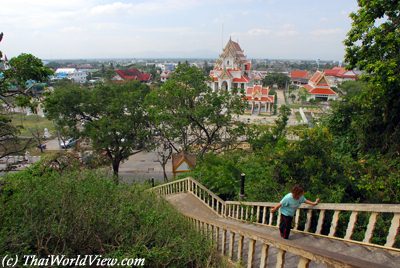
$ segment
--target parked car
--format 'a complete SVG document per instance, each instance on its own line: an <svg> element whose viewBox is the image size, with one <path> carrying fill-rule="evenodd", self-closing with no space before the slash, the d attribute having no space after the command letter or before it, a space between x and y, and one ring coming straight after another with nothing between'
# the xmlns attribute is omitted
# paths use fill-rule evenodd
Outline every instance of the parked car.
<svg viewBox="0 0 400 268"><path fill-rule="evenodd" d="M60 147L63 149L67 149L72 147L76 145L77 140L72 138L70 138L64 141L60 141Z"/></svg>

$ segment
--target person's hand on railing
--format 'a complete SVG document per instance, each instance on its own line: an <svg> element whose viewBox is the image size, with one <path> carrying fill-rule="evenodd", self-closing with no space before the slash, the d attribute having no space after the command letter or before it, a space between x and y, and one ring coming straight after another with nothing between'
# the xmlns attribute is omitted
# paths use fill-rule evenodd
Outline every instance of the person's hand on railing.
<svg viewBox="0 0 400 268"><path fill-rule="evenodd" d="M282 205L280 202L279 204L271 209L270 212L273 213L281 207Z"/></svg>

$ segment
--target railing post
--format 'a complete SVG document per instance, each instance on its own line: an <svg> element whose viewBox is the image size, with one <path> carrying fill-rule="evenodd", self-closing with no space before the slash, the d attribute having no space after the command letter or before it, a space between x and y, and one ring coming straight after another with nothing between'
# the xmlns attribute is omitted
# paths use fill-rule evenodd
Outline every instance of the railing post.
<svg viewBox="0 0 400 268"><path fill-rule="evenodd" d="M309 266L310 260L306 258L302 257L300 257L299 262L297 267L300 268L308 268Z"/></svg>
<svg viewBox="0 0 400 268"><path fill-rule="evenodd" d="M210 224L210 233L212 242L215 243L215 234L214 236L215 230L215 226L212 224Z"/></svg>
<svg viewBox="0 0 400 268"><path fill-rule="evenodd" d="M299 221L301 210L299 209L297 209L295 217L295 221L294 230L297 230L298 228Z"/></svg>
<svg viewBox="0 0 400 268"><path fill-rule="evenodd" d="M243 254L243 244L244 236L239 234L238 245L237 257L237 261L240 262L242 260Z"/></svg>
<svg viewBox="0 0 400 268"><path fill-rule="evenodd" d="M352 236L356 221L357 221L357 217L358 213L357 211L353 211L351 214L348 225L344 239L346 239L351 240L351 236Z"/></svg>
<svg viewBox="0 0 400 268"><path fill-rule="evenodd" d="M393 247L394 244L396 239L396 236L398 232L400 220L400 214L396 213L393 217L391 223L391 224L388 235L387 237L385 246L389 247Z"/></svg>
<svg viewBox="0 0 400 268"><path fill-rule="evenodd" d="M252 268L253 267L253 263L255 247L255 243L256 241L254 239L250 238L249 237L248 253L247 266L248 268Z"/></svg>
<svg viewBox="0 0 400 268"><path fill-rule="evenodd" d="M307 232L308 232L311 225L312 211L311 209L308 209L307 214L307 218L304 231Z"/></svg>
<svg viewBox="0 0 400 268"><path fill-rule="evenodd" d="M265 205L263 208L263 211L262 224L265 224L266 220L267 211L267 207Z"/></svg>
<svg viewBox="0 0 400 268"><path fill-rule="evenodd" d="M365 243L369 243L372 237L375 226L376 221L378 214L377 212L372 212L370 216L369 221L363 242Z"/></svg>
<svg viewBox="0 0 400 268"><path fill-rule="evenodd" d="M339 215L340 211L336 210L335 209L334 214L332 219L330 231L328 236L332 236L333 237L335 235L338 221L339 217Z"/></svg>
<svg viewBox="0 0 400 268"><path fill-rule="evenodd" d="M225 255L226 247L226 236L227 230L224 228L222 231L222 238L221 247L221 251L222 255Z"/></svg>
<svg viewBox="0 0 400 268"><path fill-rule="evenodd" d="M276 268L283 268L284 266L285 261L285 257L286 251L285 251L281 249L278 250L276 265Z"/></svg>
<svg viewBox="0 0 400 268"><path fill-rule="evenodd" d="M216 246L216 250L218 251L219 245L219 240L220 234L219 236L220 228L219 226L216 226L215 235Z"/></svg>
<svg viewBox="0 0 400 268"><path fill-rule="evenodd" d="M229 253L228 255L229 259L233 260L234 245L235 239L235 233L232 231L230 231L229 249Z"/></svg>
<svg viewBox="0 0 400 268"><path fill-rule="evenodd" d="M319 214L317 227L316 231L316 234L321 234L322 228L323 223L325 214L325 210L320 210L320 214Z"/></svg>
<svg viewBox="0 0 400 268"><path fill-rule="evenodd" d="M263 244L261 251L261 257L260 264L260 268L265 268L267 267L267 263L268 255L269 245L265 244Z"/></svg>

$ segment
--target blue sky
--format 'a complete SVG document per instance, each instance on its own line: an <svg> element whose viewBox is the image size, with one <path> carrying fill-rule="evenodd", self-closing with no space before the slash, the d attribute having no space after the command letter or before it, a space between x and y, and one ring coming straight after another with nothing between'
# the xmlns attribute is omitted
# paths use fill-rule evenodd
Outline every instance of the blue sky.
<svg viewBox="0 0 400 268"><path fill-rule="evenodd" d="M357 9L357 0L203 0L117 0L1 0L0 17L0 29L5 35L0 48L9 58L23 52L32 53L41 58L56 58L175 57L201 57L216 58L221 51L222 43L226 43L229 37L238 42L249 58L309 59L342 60L344 53L343 41L352 24L348 15Z"/></svg>

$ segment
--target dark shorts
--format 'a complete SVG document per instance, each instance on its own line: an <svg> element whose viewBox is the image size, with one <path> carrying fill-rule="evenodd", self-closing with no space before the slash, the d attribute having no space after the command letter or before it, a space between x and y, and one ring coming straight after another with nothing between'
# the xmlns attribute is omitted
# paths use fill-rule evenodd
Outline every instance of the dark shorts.
<svg viewBox="0 0 400 268"><path fill-rule="evenodd" d="M281 214L279 230L280 230L280 234L282 238L287 239L289 238L290 231L292 227L292 223L293 217L282 215L284 214Z"/></svg>

